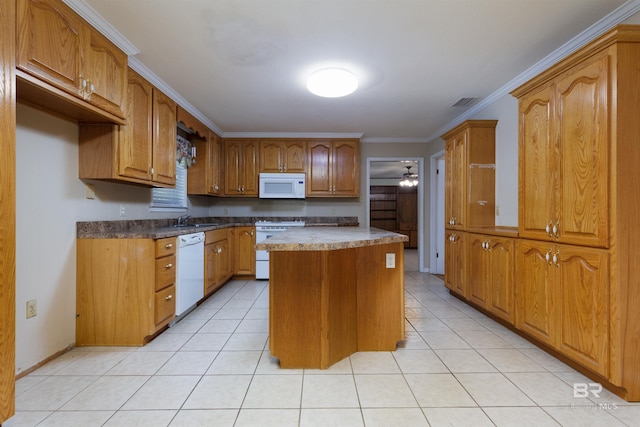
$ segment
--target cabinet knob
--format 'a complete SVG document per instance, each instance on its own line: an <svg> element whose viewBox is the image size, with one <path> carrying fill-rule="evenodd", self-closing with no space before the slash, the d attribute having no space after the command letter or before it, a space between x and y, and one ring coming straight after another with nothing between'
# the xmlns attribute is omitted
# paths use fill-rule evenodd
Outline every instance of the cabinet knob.
<svg viewBox="0 0 640 427"><path fill-rule="evenodd" d="M545 255L546 262L550 265L551 265L551 257L552 249L549 249Z"/></svg>
<svg viewBox="0 0 640 427"><path fill-rule="evenodd" d="M214 184L214 189L215 191L219 191L219 186L217 183L215 186Z"/></svg>
<svg viewBox="0 0 640 427"><path fill-rule="evenodd" d="M173 264L171 263L169 263L165 265L165 269L169 269L173 267Z"/></svg>
<svg viewBox="0 0 640 427"><path fill-rule="evenodd" d="M222 253L222 248L219 246L217 246L216 251L218 254Z"/></svg>
<svg viewBox="0 0 640 427"><path fill-rule="evenodd" d="M163 299L167 300L167 301L172 299L173 297L173 295L169 295L167 296Z"/></svg>
<svg viewBox="0 0 640 427"><path fill-rule="evenodd" d="M559 238L559 220L557 220L555 224L554 224L552 228L553 236L555 236L555 238Z"/></svg>
<svg viewBox="0 0 640 427"><path fill-rule="evenodd" d="M553 262L556 267L559 268L559 266L560 266L558 262L559 254L559 250L555 250L557 251L553 254Z"/></svg>
<svg viewBox="0 0 640 427"><path fill-rule="evenodd" d="M169 249L173 247L173 244L171 243L167 243L166 245L165 243L165 248Z"/></svg>

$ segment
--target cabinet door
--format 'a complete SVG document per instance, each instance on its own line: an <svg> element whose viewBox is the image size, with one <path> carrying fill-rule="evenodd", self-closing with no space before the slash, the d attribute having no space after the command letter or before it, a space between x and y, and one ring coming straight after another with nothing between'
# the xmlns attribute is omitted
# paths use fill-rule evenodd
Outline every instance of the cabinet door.
<svg viewBox="0 0 640 427"><path fill-rule="evenodd" d="M231 250L230 245L228 239L224 239L217 242L216 243L217 258L218 274L218 283L222 283L233 275L233 262Z"/></svg>
<svg viewBox="0 0 640 427"><path fill-rule="evenodd" d="M224 174L225 178L224 184L225 192L224 190L225 195L237 195L241 194L241 178L242 146L241 141L233 140L225 142Z"/></svg>
<svg viewBox="0 0 640 427"><path fill-rule="evenodd" d="M331 143L326 141L316 141L309 143L308 149L309 155L307 173L308 171L307 181L307 196L327 196L331 195L330 165L331 159Z"/></svg>
<svg viewBox="0 0 640 427"><path fill-rule="evenodd" d="M554 268L557 274L557 286L559 290L559 309L557 326L558 340L557 346L559 350L584 366L604 376L608 376L609 290L609 262L607 252L602 250L562 245L557 245L558 267Z"/></svg>
<svg viewBox="0 0 640 427"><path fill-rule="evenodd" d="M515 284L515 243L513 239L492 236L488 242L490 255L489 259L490 271L489 285L490 293L490 303L488 308L491 312L512 324L515 322L514 298Z"/></svg>
<svg viewBox="0 0 640 427"><path fill-rule="evenodd" d="M557 198L559 202L556 211L560 242L603 247L608 246L608 187L609 183L608 118L608 81L609 57L605 53L594 60L573 70L556 84L559 167L560 177Z"/></svg>
<svg viewBox="0 0 640 427"><path fill-rule="evenodd" d="M300 140L298 141L285 141L283 147L283 152L282 156L284 160L284 172L295 173L302 173L306 172L306 148L305 141Z"/></svg>
<svg viewBox="0 0 640 427"><path fill-rule="evenodd" d="M333 195L338 196L359 196L359 149L357 141L336 141L333 143L332 162L332 175Z"/></svg>
<svg viewBox="0 0 640 427"><path fill-rule="evenodd" d="M235 260L234 265L234 274L241 275L255 275L255 268L256 264L255 257L255 227L235 227L235 233L234 256Z"/></svg>
<svg viewBox="0 0 640 427"><path fill-rule="evenodd" d="M283 145L282 141L261 141L260 150L260 172L273 173L284 172Z"/></svg>
<svg viewBox="0 0 640 427"><path fill-rule="evenodd" d="M176 180L176 134L177 130L176 123L176 103L157 89L153 89L153 181L168 186L175 186Z"/></svg>
<svg viewBox="0 0 640 427"><path fill-rule="evenodd" d="M466 193L466 144L467 132L463 132L447 140L445 146L445 222L445 227L451 228L463 229L466 223L465 214L466 201L464 196Z"/></svg>
<svg viewBox="0 0 640 427"><path fill-rule="evenodd" d="M465 246L465 234L458 231L450 231L446 233L445 248L445 285L452 291L466 298L466 291L465 284L466 276L465 271L466 267L465 262L466 253Z"/></svg>
<svg viewBox="0 0 640 427"><path fill-rule="evenodd" d="M490 265L488 264L489 253L485 245L490 238L490 236L475 234L467 234L468 244L468 251L467 264L468 268L467 275L467 295L469 300L481 307L486 308L489 304L489 273Z"/></svg>
<svg viewBox="0 0 640 427"><path fill-rule="evenodd" d="M153 96L153 86L136 73L129 69L128 77L127 108L127 124L120 126L119 133L118 159L119 161L118 172L121 176L150 181L151 179L153 132L152 126Z"/></svg>
<svg viewBox="0 0 640 427"><path fill-rule="evenodd" d="M104 36L91 28L87 28L82 71L90 87L90 95L84 97L91 103L102 109L120 117L124 117L124 109L127 92L127 56Z"/></svg>
<svg viewBox="0 0 640 427"><path fill-rule="evenodd" d="M242 149L242 194L246 196L258 196L258 159L259 147L257 141L248 141L243 144Z"/></svg>
<svg viewBox="0 0 640 427"><path fill-rule="evenodd" d="M554 269L550 266L546 256L552 257L553 251L553 245L548 243L520 240L517 258L518 284L516 297L518 305L516 324L518 328L540 340L551 345L555 344L556 335L555 330L557 326L557 318L554 305L557 300L557 292L553 282Z"/></svg>
<svg viewBox="0 0 640 427"><path fill-rule="evenodd" d="M17 5L17 39L18 45L16 66L21 69L75 96L81 96L81 84L82 62L81 54L82 34L86 24L68 7L60 1L54 0L18 0Z"/></svg>
<svg viewBox="0 0 640 427"><path fill-rule="evenodd" d="M221 184L221 163L220 159L221 155L221 142L219 137L215 133L211 132L209 133L208 163L207 170L208 194L219 195L223 192Z"/></svg>
<svg viewBox="0 0 640 427"><path fill-rule="evenodd" d="M520 237L549 241L550 237L546 230L547 226L553 227L555 193L554 180L556 176L553 153L553 139L552 119L553 111L551 95L551 88L548 86L519 100L519 229Z"/></svg>

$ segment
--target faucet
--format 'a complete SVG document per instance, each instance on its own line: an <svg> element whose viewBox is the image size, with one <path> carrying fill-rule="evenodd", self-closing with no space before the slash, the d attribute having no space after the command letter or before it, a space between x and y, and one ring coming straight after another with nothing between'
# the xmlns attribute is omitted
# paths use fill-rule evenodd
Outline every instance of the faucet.
<svg viewBox="0 0 640 427"><path fill-rule="evenodd" d="M177 224L178 226L187 225L187 221L190 217L191 219L191 215L182 215L184 216L179 216L177 220Z"/></svg>

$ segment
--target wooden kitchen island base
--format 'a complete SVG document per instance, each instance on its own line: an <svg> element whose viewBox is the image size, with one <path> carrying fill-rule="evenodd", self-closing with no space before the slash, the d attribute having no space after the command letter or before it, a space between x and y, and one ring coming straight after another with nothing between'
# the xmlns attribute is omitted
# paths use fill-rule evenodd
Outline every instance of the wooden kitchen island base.
<svg viewBox="0 0 640 427"><path fill-rule="evenodd" d="M394 351L398 341L404 340L404 271L403 244L401 240L397 242L329 250L275 250L270 252L270 321L269 325L270 349L273 356L278 357L282 368L315 368L324 369L358 351ZM387 257L394 259L395 267L387 268Z"/></svg>

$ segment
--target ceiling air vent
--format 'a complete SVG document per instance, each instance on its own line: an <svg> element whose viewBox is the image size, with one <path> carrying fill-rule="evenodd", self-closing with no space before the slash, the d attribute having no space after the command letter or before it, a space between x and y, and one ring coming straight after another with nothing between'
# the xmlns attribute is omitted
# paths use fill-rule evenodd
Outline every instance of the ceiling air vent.
<svg viewBox="0 0 640 427"><path fill-rule="evenodd" d="M468 97L464 98L461 98L455 102L452 106L453 107L463 107L468 106L472 104L476 101L478 100L478 98L472 97Z"/></svg>

